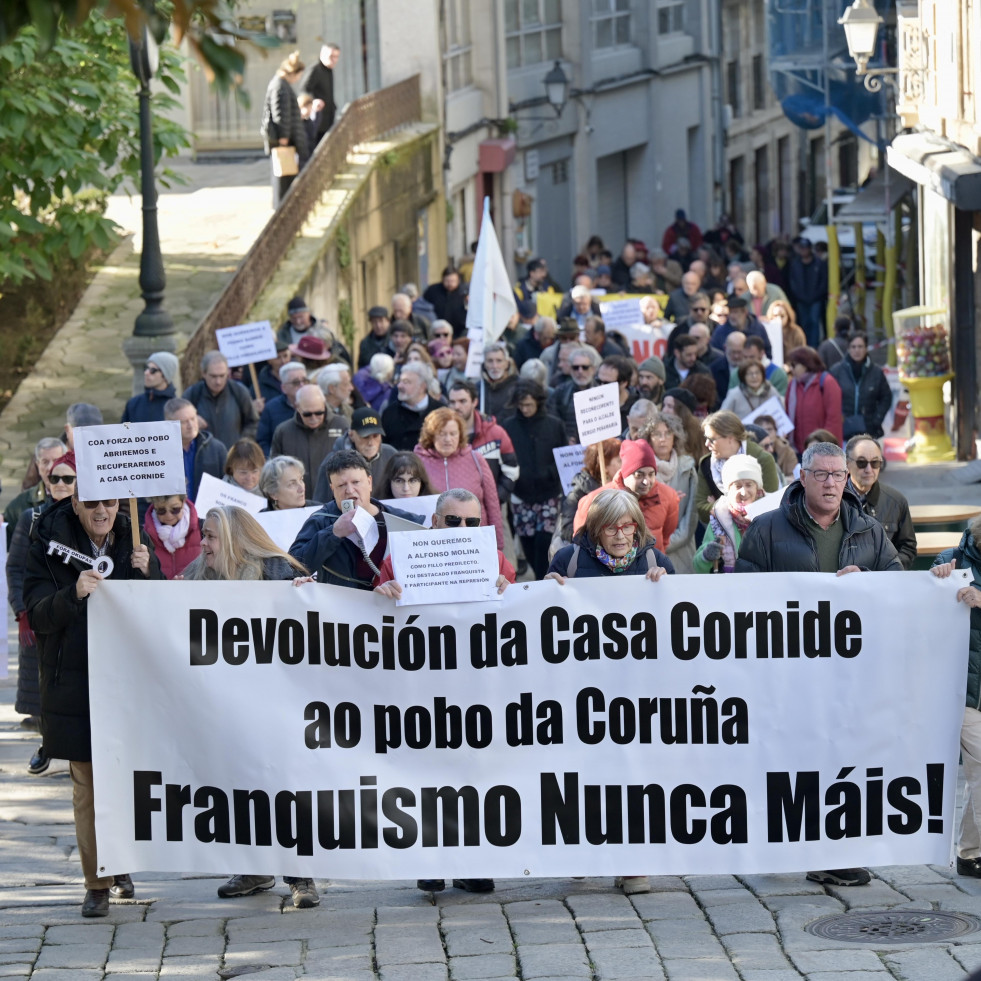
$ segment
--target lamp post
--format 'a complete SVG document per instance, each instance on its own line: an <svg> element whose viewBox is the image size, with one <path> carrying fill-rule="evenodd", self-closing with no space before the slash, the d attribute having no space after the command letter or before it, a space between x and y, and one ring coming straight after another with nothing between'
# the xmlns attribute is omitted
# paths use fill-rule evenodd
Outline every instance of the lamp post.
<svg viewBox="0 0 981 981"><path fill-rule="evenodd" d="M560 62L556 60L552 68L546 75L543 81L546 91L546 99L555 111L557 117L561 115L568 98L569 86L570 82L561 66Z"/></svg>
<svg viewBox="0 0 981 981"><path fill-rule="evenodd" d="M175 327L173 319L165 309L163 303L166 281L159 237L150 98L150 82L159 67L159 47L145 24L138 40L129 39L130 63L138 83L143 241L140 262L139 286L146 307L136 318L133 333L123 344L123 349L133 368L133 394L143 391L143 365L150 354L161 350L176 351Z"/></svg>

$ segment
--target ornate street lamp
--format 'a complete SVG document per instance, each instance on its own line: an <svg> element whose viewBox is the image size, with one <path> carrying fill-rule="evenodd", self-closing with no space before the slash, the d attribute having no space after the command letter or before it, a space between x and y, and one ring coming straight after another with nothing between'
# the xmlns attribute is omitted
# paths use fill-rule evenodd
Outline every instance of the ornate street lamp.
<svg viewBox="0 0 981 981"><path fill-rule="evenodd" d="M561 115L568 98L570 81L562 69L560 62L556 60L553 67L546 75L543 81L546 91L546 99L555 111L557 117Z"/></svg>
<svg viewBox="0 0 981 981"><path fill-rule="evenodd" d="M130 38L129 45L131 65L139 85L139 112L143 240L139 281L145 308L135 320L134 337L157 337L171 335L176 331L173 320L162 304L166 282L161 251L157 215L157 194L155 184L153 143L150 104L150 82L159 67L159 48L148 27L144 25L138 42Z"/></svg>

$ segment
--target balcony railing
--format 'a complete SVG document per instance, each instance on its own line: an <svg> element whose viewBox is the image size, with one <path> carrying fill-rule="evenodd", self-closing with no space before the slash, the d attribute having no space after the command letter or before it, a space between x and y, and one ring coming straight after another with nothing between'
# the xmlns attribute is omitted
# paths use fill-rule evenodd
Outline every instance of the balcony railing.
<svg viewBox="0 0 981 981"><path fill-rule="evenodd" d="M357 146L376 139L403 126L421 120L421 99L419 74L387 87L367 94L353 102L320 143L311 158L294 181L278 210L274 212L232 277L191 338L183 355L182 372L185 378L197 377L199 360L206 351L215 347L214 329L242 323L299 233L309 214L346 166L349 153Z"/></svg>

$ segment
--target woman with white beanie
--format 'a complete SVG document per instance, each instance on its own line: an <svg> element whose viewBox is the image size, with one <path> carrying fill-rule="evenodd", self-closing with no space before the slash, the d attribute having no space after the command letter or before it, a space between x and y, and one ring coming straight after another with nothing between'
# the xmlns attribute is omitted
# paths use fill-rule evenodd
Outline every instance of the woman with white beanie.
<svg viewBox="0 0 981 981"><path fill-rule="evenodd" d="M722 482L725 495L714 503L702 543L694 558L693 565L695 573L729 573L733 571L742 538L752 519L746 510L746 506L764 496L762 469L759 462L753 457L746 454L735 454L727 459L722 468Z"/></svg>

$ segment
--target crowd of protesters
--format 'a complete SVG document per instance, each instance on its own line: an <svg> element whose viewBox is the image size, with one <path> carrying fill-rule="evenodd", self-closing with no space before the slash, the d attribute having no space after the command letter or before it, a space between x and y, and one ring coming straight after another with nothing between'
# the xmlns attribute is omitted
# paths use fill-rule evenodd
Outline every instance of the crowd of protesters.
<svg viewBox="0 0 981 981"><path fill-rule="evenodd" d="M641 575L655 587L663 575L788 571L835 573L909 569L917 552L909 508L903 496L879 480L884 463L881 439L892 396L886 377L870 356L867 337L840 320L827 340L823 327L828 272L806 239L747 250L728 218L704 234L680 212L657 250L629 241L614 255L594 236L575 262L565 293L555 284L543 259L530 261L515 289L517 314L468 377L467 283L454 266L422 292L412 283L369 312L355 359L333 329L297 296L276 335L277 357L258 367L256 387L216 350L204 355L199 376L180 389L178 358L164 351L145 362L144 392L127 402L122 421L178 421L181 433L186 491L142 503L140 547L132 547L129 520L116 500L78 501L73 428L105 421L95 405L69 406L64 433L39 440L23 491L7 508L9 594L19 627L20 659L16 709L43 737L28 769L42 774L53 757L70 760L80 850L87 892L82 915L106 915L109 897L130 898L135 889L129 876L99 877L95 852L87 681L86 600L103 578L91 568L47 560L46 547L55 539L83 553L114 558L110 578L289 579L401 595L388 556L387 515L439 528L484 525L495 529L502 593L515 580ZM579 443L574 395L601 384L618 386L622 433L586 448L583 468L564 489L554 451ZM318 506L286 553L244 509L218 507L199 515L194 503L205 473L263 499L266 511ZM664 340L663 355L634 360L629 342L604 325L598 304L605 291L641 294L644 322ZM272 888L273 875L236 875L218 890L226 899ZM864 868L808 872L814 881L846 887L870 881ZM966 561L981 576L974 528L955 555L941 557L939 575ZM974 825L957 868L981 878L981 845ZM286 879L299 908L320 902L312 879ZM357 508L376 520L377 539L369 551L354 527ZM646 875L618 878L627 894L650 890ZM537 296L555 292L556 318L538 313ZM458 888L486 892L494 880L453 880ZM977 624L972 623L973 700L977 701ZM791 430L760 409L775 399ZM778 507L759 514L752 505L781 492ZM782 364L771 361L773 329L783 342ZM439 494L434 511L412 501ZM425 879L419 888L443 889L444 879ZM981 593L958 594L972 605Z"/></svg>

